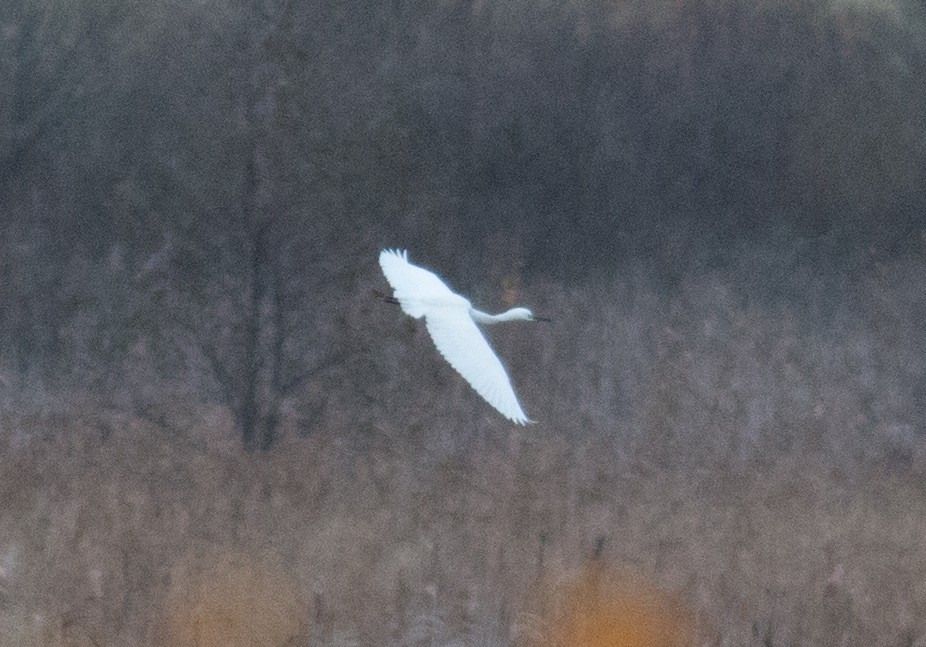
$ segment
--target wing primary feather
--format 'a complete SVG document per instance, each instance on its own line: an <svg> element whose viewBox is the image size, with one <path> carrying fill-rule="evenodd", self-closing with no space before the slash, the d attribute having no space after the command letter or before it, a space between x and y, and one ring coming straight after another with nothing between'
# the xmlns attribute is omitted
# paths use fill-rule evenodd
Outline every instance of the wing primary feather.
<svg viewBox="0 0 926 647"><path fill-rule="evenodd" d="M508 419L520 425L534 423L525 414L517 398L505 369L471 316L471 304L467 299L453 292L436 274L409 262L407 249L383 249L379 257L379 263L396 299L405 313L415 318L424 317L429 334L438 351L453 368L492 406Z"/></svg>
<svg viewBox="0 0 926 647"><path fill-rule="evenodd" d="M509 376L482 333L466 311L451 311L430 313L426 317L427 329L438 351L446 360L474 389L485 400L507 418L518 424L532 423L523 410L512 387Z"/></svg>

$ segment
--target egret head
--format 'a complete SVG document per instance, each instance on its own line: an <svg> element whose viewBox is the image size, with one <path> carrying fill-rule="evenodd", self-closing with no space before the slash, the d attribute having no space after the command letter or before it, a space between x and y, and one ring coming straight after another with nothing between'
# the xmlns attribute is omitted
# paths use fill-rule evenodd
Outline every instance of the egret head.
<svg viewBox="0 0 926 647"><path fill-rule="evenodd" d="M550 322L550 319L534 315L530 309L522 307L511 308L507 313L509 319L520 319L532 321Z"/></svg>

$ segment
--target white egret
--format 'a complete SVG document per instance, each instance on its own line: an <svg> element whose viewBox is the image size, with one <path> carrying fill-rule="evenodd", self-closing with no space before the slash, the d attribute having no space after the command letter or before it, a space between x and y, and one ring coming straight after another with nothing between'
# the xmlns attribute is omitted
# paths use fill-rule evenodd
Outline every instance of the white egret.
<svg viewBox="0 0 926 647"><path fill-rule="evenodd" d="M512 320L550 321L542 317L534 316L528 308L517 307L496 315L491 315L473 308L469 300L455 293L434 273L410 263L406 250L383 250L378 259L384 274L394 291L394 299L387 299L400 305L404 312L415 319L424 317L427 329L438 351L455 370L490 404L507 418L520 425L534 422L527 417L518 401L506 371L476 324L490 324Z"/></svg>

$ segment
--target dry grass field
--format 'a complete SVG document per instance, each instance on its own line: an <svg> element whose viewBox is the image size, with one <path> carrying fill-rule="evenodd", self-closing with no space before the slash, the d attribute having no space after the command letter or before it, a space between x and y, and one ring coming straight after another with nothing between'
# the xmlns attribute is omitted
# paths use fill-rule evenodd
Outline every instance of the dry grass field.
<svg viewBox="0 0 926 647"><path fill-rule="evenodd" d="M618 285L609 301L555 289L544 291L543 312L560 314L556 325L537 334L502 331L494 337L539 425L519 429L500 422L433 357L420 329L358 302L377 327L351 333L362 352L329 377L332 390L313 427L292 410L279 443L266 453L244 453L227 410L175 393L141 415L73 391L26 405L7 397L0 416L0 643L3 647L135 645L369 645L505 647L628 645L815 646L926 645L926 471L916 377L923 378L922 262L887 268L855 289L855 301L810 327L786 307L762 306L737 297L715 278L689 284L670 299ZM367 366L367 382L350 386L350 374Z"/></svg>
<svg viewBox="0 0 926 647"><path fill-rule="evenodd" d="M361 456L346 452L335 439L294 440L264 456L247 455L234 448L189 450L152 425L114 414L3 421L5 427L30 425L41 437L28 447L4 446L2 466L2 645L666 645L913 645L926 636L926 500L922 480L872 470L850 481L810 458L795 458L742 471L638 468L621 473L608 463L608 451L590 441L576 444L557 436L517 429L464 455L431 462L414 459L415 445L375 437Z"/></svg>

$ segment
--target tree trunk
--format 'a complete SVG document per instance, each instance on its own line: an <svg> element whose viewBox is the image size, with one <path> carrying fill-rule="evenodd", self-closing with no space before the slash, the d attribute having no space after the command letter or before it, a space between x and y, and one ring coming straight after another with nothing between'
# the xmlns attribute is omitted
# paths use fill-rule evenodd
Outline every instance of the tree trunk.
<svg viewBox="0 0 926 647"><path fill-rule="evenodd" d="M245 215L248 222L256 222L251 244L248 274L250 297L245 317L243 379L239 419L245 447L249 452L259 447L264 450L269 445L260 428L260 411L259 392L262 363L261 352L261 311L266 285L265 277L267 220L256 218L258 185L257 170L257 146L255 143L247 166L243 199Z"/></svg>

